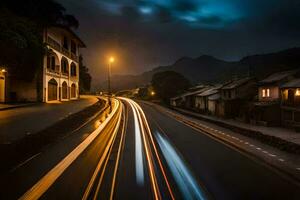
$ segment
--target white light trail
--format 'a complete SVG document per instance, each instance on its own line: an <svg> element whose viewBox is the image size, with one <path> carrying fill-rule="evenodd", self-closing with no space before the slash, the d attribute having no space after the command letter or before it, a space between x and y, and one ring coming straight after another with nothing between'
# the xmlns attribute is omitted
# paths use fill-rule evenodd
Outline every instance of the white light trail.
<svg viewBox="0 0 300 200"><path fill-rule="evenodd" d="M195 199L203 200L205 199L196 181L193 177L191 173L184 163L184 162L180 157L176 151L172 146L167 139L163 137L160 133L156 132L156 135L157 141L160 147L168 165L173 176L184 199L190 200Z"/></svg>

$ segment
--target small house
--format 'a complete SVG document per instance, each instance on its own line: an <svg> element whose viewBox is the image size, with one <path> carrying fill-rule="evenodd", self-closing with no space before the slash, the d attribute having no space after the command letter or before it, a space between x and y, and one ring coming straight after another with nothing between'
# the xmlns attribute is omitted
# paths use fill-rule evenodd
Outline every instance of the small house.
<svg viewBox="0 0 300 200"><path fill-rule="evenodd" d="M281 101L280 88L282 86L296 77L297 71L293 70L291 71L285 71L272 74L262 80L258 84L258 101L254 103L252 112L251 121L252 123L257 124L268 126L275 126L281 124L281 120L280 101Z"/></svg>
<svg viewBox="0 0 300 200"><path fill-rule="evenodd" d="M257 89L256 85L256 81L254 78L250 77L247 77L243 78L237 79L225 84L224 85L220 90L221 97L220 108L220 115L224 117L236 117L240 115L241 109L248 101L252 100L256 93ZM242 113L244 114L247 112L243 111Z"/></svg>
<svg viewBox="0 0 300 200"><path fill-rule="evenodd" d="M282 125L299 129L300 127L300 80L299 78L290 81L284 84L280 87L281 89L281 94L282 98L281 101L281 113Z"/></svg>

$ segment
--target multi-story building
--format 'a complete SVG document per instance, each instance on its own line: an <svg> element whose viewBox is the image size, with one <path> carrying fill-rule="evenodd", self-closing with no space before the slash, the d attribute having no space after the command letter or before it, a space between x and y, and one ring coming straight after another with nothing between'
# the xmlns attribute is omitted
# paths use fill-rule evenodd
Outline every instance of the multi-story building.
<svg viewBox="0 0 300 200"><path fill-rule="evenodd" d="M56 27L47 28L44 32L44 41L47 46L48 50L47 54L44 56L43 75L43 101L47 102L55 100L65 101L74 99L78 99L79 95L79 67L78 63L79 49L85 47L85 45L79 37L71 30L67 28L60 26L54 26Z"/></svg>
<svg viewBox="0 0 300 200"><path fill-rule="evenodd" d="M57 100L62 101L77 99L79 98L79 48L85 47L85 45L81 40L71 29L61 26L54 26L44 30L43 35L43 41L47 48L47 51L43 58L42 65L34 69L32 79L25 79L19 76L21 75L16 76L15 71L8 66L6 67L0 66L0 103L7 102L32 102L39 101L48 102Z"/></svg>

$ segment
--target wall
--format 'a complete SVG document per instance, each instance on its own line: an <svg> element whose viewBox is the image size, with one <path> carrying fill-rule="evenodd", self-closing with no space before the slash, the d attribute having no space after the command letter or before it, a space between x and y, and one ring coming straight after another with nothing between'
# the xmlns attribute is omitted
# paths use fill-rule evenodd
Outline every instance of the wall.
<svg viewBox="0 0 300 200"><path fill-rule="evenodd" d="M25 81L17 80L12 79L10 82L10 96L12 101L29 102L33 102L38 101L38 97L36 85L36 79L33 80L29 82Z"/></svg>
<svg viewBox="0 0 300 200"><path fill-rule="evenodd" d="M275 101L279 100L279 87L277 86L262 86L260 87L259 87L258 91L258 95L259 101ZM262 97L262 90L265 89L270 89L270 97Z"/></svg>

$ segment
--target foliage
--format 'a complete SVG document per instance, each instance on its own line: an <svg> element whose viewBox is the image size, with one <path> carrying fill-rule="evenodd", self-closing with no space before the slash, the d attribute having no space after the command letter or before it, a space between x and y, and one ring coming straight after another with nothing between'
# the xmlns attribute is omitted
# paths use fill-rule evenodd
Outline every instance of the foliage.
<svg viewBox="0 0 300 200"><path fill-rule="evenodd" d="M182 75L176 72L172 71L165 71L163 72L159 72L154 74L151 81L153 88L156 93L157 96L162 99L165 103L169 103L170 98L182 93L185 90L190 86L189 80L188 80Z"/></svg>
<svg viewBox="0 0 300 200"><path fill-rule="evenodd" d="M80 54L79 61L79 79L80 77L79 83L80 93L84 93L90 91L91 86L91 82L92 78L90 74L88 73L88 69L83 63L83 59L81 55Z"/></svg>
<svg viewBox="0 0 300 200"><path fill-rule="evenodd" d="M33 78L36 67L41 65L41 59L36 59L43 57L44 49L41 37L40 38L39 30L36 25L29 20L20 17L12 13L6 9L0 9L0 66L8 66L10 74L13 74L21 78L30 80Z"/></svg>
<svg viewBox="0 0 300 200"><path fill-rule="evenodd" d="M65 13L65 9L62 5L58 3L53 0L24 0L20 1L16 0L1 0L0 7L4 7L10 10L14 13L21 17L24 17L36 23L40 27L45 27L58 24L63 25L69 27L78 28L79 24L76 18L73 16Z"/></svg>
<svg viewBox="0 0 300 200"><path fill-rule="evenodd" d="M1 0L0 5L0 65L8 68L9 74L25 80L31 81L34 77L42 68L43 56L45 52L44 45L42 39L43 28L54 25L63 25L69 27L78 27L78 22L74 16L65 13L65 8L61 5L52 0L25 0L21 1L13 0Z"/></svg>

